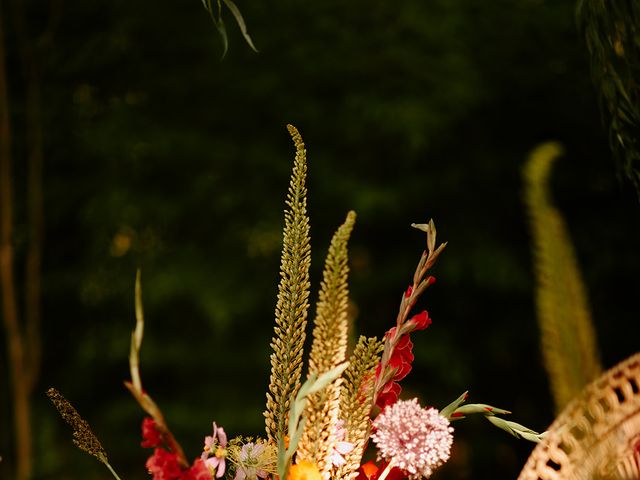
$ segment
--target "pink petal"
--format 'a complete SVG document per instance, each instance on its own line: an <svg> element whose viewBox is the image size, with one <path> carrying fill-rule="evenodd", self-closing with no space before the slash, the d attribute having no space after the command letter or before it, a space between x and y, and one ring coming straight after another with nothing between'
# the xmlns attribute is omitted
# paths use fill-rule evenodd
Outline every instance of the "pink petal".
<svg viewBox="0 0 640 480"><path fill-rule="evenodd" d="M226 468L226 463L224 459L221 459L216 470L216 475L215 473L216 478L220 478L224 475Z"/></svg>
<svg viewBox="0 0 640 480"><path fill-rule="evenodd" d="M227 444L227 436L223 428L221 426L218 430L217 434L220 445L224 448Z"/></svg>
<svg viewBox="0 0 640 480"><path fill-rule="evenodd" d="M343 441L338 441L335 446L335 450L339 453L344 455L352 451L355 447L354 443Z"/></svg>

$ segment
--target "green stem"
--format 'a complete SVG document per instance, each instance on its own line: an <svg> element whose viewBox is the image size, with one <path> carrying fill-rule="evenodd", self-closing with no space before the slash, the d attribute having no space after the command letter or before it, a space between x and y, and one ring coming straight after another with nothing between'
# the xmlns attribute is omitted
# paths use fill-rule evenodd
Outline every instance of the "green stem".
<svg viewBox="0 0 640 480"><path fill-rule="evenodd" d="M115 471L112 467L108 462L103 462L115 478L117 480L122 480Z"/></svg>

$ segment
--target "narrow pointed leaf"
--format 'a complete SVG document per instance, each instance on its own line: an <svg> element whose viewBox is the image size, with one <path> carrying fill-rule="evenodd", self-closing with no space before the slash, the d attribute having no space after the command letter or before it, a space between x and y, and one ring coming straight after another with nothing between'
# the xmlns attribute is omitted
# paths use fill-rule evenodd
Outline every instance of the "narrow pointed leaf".
<svg viewBox="0 0 640 480"><path fill-rule="evenodd" d="M239 9L235 3L231 0L223 0L225 4L229 9L232 13L238 25L245 40L250 47L256 52L258 51L253 42L248 32L242 15Z"/></svg>

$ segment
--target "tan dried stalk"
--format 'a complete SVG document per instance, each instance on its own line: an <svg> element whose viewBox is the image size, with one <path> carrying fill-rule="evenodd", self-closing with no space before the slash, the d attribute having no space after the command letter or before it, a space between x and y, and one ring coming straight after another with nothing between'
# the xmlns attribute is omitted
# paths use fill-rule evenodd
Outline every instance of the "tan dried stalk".
<svg viewBox="0 0 640 480"><path fill-rule="evenodd" d="M106 466L114 477L119 480L120 478L110 464L108 460L107 454L101 443L92 430L88 422L82 418L73 406L59 391L54 388L48 388L47 395L66 423L72 427L73 431L73 443L80 449L93 456Z"/></svg>
<svg viewBox="0 0 640 480"><path fill-rule="evenodd" d="M310 235L309 220L307 215L306 162L306 152L302 138L295 127L287 125L296 149L296 154L286 203L288 207L285 211L285 222L280 270L280 279L275 316L276 323L271 344L273 351L270 358L271 367L270 382L268 389L265 416L266 433L269 440L275 443L286 434L290 404L295 397L300 387L303 348L309 304Z"/></svg>
<svg viewBox="0 0 640 480"><path fill-rule="evenodd" d="M596 341L596 337L576 256L567 227L560 213L551 203L548 180L552 163L563 151L558 143L546 143L539 146L531 153L524 172L526 186L525 197L532 233L537 286L536 291L538 321L541 332L542 354L550 380L556 411L560 412L570 400L579 394L584 387L600 373L601 369Z"/></svg>
<svg viewBox="0 0 640 480"><path fill-rule="evenodd" d="M333 369L346 360L348 325L348 255L347 244L355 222L356 214L350 210L345 221L333 236L327 256L314 320L313 341L309 359L309 375L314 374L320 375ZM335 444L340 402L340 387L342 379L338 378L324 389L309 397L304 414L306 422L302 437L297 452L297 458L315 462L323 476L328 477L331 463L327 461Z"/></svg>
<svg viewBox="0 0 640 480"><path fill-rule="evenodd" d="M354 447L352 451L344 455L346 463L338 468L332 476L333 480L348 480L356 477L370 433L370 414L373 404L375 369L380 360L380 355L383 348L383 342L374 337L368 338L361 336L350 358L350 365L344 373L340 397L340 418L345 421L346 436L344 440L353 443Z"/></svg>

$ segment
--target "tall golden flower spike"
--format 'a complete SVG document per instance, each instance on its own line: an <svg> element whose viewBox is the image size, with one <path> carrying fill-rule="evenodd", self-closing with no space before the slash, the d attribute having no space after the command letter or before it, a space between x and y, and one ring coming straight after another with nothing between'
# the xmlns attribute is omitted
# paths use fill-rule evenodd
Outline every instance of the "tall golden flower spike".
<svg viewBox="0 0 640 480"><path fill-rule="evenodd" d="M636 353L606 372L594 382L587 386L579 397L570 402L550 427L543 441L536 446L517 480L584 480L588 479L609 480L640 480L640 353Z"/></svg>

